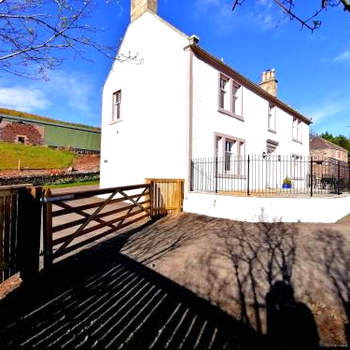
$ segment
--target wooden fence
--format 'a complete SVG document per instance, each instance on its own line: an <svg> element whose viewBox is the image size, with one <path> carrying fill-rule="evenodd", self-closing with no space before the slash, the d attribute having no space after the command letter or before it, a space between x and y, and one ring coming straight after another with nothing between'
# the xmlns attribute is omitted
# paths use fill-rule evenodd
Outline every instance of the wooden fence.
<svg viewBox="0 0 350 350"><path fill-rule="evenodd" d="M0 283L17 273L21 271L21 276L23 280L37 272L39 268L40 227L41 211L40 206L41 188L33 188L26 185L17 185L13 186L0 187Z"/></svg>
<svg viewBox="0 0 350 350"><path fill-rule="evenodd" d="M43 218L44 267L50 266L56 258L60 258L86 245L113 233L136 228L150 220L171 213L177 213L182 210L183 192L183 180L175 179L147 179L146 184L98 190L65 193L54 196L49 189L43 194L41 188L23 185L0 187L0 283L20 271L23 280L29 278L39 270L39 263L41 224Z"/></svg>
<svg viewBox="0 0 350 350"><path fill-rule="evenodd" d="M151 185L151 200L152 216L156 217L165 215L170 214L176 214L181 212L183 207L184 185L184 179L163 179L147 178L145 182Z"/></svg>
<svg viewBox="0 0 350 350"><path fill-rule="evenodd" d="M151 218L150 184L144 184L132 186L122 187L72 193L53 195L50 190L46 191L44 197L44 266L49 267L54 260L97 240L130 226L142 223Z"/></svg>

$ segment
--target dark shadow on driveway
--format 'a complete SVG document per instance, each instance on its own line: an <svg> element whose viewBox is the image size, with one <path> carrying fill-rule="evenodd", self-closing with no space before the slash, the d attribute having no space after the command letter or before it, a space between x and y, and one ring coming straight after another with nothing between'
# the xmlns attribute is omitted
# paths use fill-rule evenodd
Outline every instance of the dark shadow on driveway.
<svg viewBox="0 0 350 350"><path fill-rule="evenodd" d="M17 349L21 348L36 349L61 348L98 349L102 348L113 349L250 349L262 347L262 339L251 328L232 318L213 305L177 284L119 253L121 247L125 242L122 239L107 243L103 243L54 265L50 271L43 272L33 281L19 288L0 303L0 349Z"/></svg>

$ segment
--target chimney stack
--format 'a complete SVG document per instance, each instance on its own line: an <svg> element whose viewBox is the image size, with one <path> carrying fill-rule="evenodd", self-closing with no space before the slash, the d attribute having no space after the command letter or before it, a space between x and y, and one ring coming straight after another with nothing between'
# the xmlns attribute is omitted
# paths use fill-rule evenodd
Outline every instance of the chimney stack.
<svg viewBox="0 0 350 350"><path fill-rule="evenodd" d="M275 69L269 69L271 70L267 70L262 73L262 80L260 84L259 84L261 88L262 88L266 91L272 95L276 97L277 96L277 92L278 82L276 78L276 74Z"/></svg>
<svg viewBox="0 0 350 350"><path fill-rule="evenodd" d="M157 0L131 0L131 22L132 22L141 16L146 12L149 10L155 13L157 13Z"/></svg>

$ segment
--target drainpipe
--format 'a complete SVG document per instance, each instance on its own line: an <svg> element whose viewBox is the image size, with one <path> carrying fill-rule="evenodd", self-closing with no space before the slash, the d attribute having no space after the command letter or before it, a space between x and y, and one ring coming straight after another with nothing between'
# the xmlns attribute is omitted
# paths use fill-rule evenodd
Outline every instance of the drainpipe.
<svg viewBox="0 0 350 350"><path fill-rule="evenodd" d="M187 121L186 119L187 127L186 126L187 134L187 157L186 155L187 163L187 172L185 182L185 192L189 192L191 189L191 184L192 178L191 180L192 168L192 139L193 133L192 135L193 115L193 53L191 45L188 46L183 49L188 53L187 78Z"/></svg>

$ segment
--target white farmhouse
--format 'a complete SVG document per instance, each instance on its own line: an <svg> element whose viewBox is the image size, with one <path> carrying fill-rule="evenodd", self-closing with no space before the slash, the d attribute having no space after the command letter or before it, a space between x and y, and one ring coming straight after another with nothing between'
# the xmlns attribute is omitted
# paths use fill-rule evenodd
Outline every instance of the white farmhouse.
<svg viewBox="0 0 350 350"><path fill-rule="evenodd" d="M293 156L298 159L309 155L309 128L310 120L276 97L277 83L274 69L263 72L261 84L257 85L200 47L197 36L187 36L157 15L157 0L131 0L131 19L119 51L120 56L137 55L137 59L130 62L116 61L109 74L103 90L101 173L101 187L109 187L143 183L145 178L185 178L186 190L190 189L190 178L193 173L193 160L198 158L221 159L223 169L221 177L226 173L232 177L245 179L246 175L245 166L230 166L230 160L255 154L265 158L272 154ZM272 181L282 182L282 178L294 175L287 172ZM304 173L295 179L306 181Z"/></svg>

